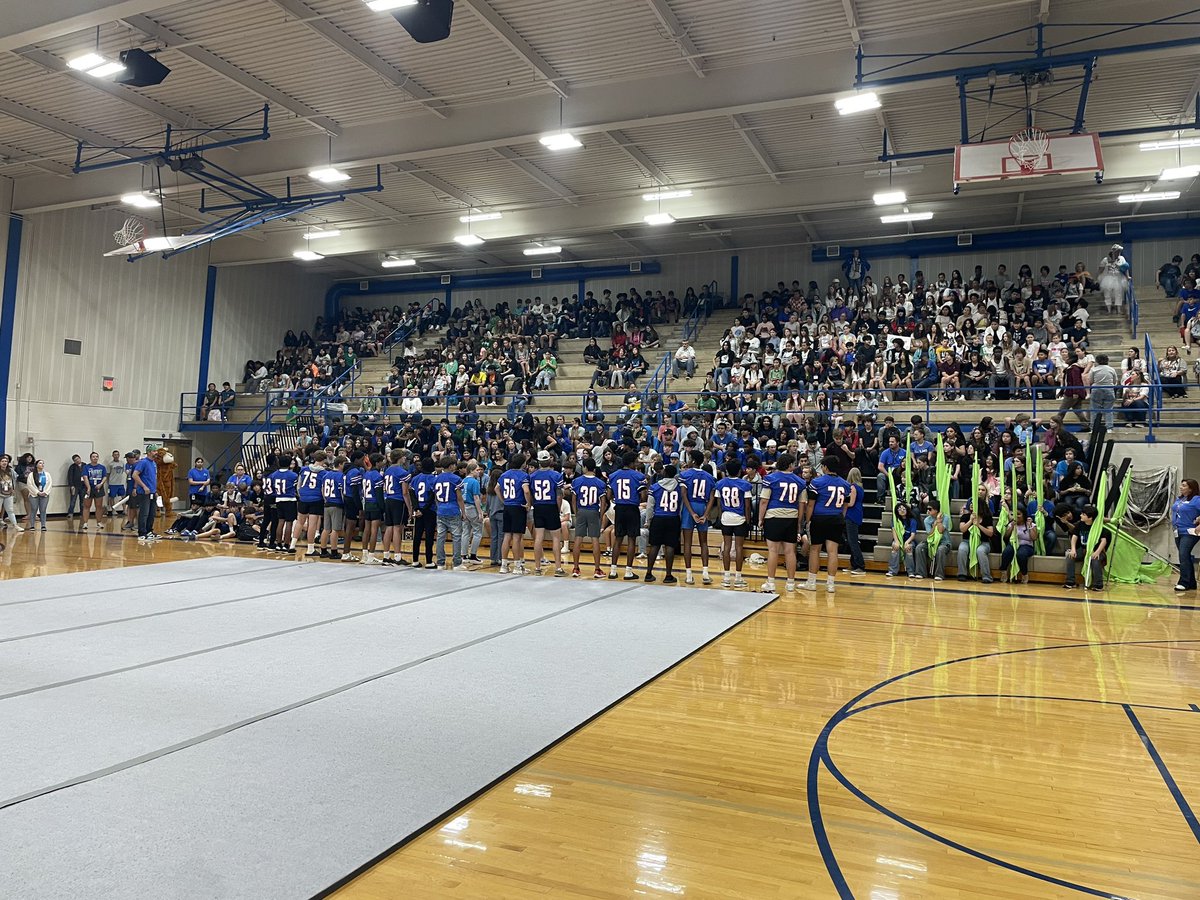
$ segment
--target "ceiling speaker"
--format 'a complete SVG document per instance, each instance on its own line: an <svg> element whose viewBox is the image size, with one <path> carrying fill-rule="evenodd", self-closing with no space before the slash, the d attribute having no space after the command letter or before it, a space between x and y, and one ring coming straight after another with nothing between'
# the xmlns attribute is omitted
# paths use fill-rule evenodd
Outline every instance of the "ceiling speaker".
<svg viewBox="0 0 1200 900"><path fill-rule="evenodd" d="M453 0L419 0L416 4L392 11L393 17L399 22L417 43L432 43L449 38L454 5Z"/></svg>
<svg viewBox="0 0 1200 900"><path fill-rule="evenodd" d="M171 71L147 51L138 48L134 48L120 52L120 60L125 66L125 70L117 74L113 81L119 84L136 87L144 87L157 85L163 82Z"/></svg>

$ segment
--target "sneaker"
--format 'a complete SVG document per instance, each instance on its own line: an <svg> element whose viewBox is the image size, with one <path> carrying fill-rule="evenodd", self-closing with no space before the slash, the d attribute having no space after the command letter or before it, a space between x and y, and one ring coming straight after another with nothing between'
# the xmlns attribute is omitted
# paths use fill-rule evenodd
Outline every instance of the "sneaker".
<svg viewBox="0 0 1200 900"><path fill-rule="evenodd" d="M85 523L81 525L81 531L88 531L89 529L89 524Z"/></svg>
<svg viewBox="0 0 1200 900"><path fill-rule="evenodd" d="M509 574L509 565L507 561L501 561L499 568L499 574Z"/></svg>
<svg viewBox="0 0 1200 900"><path fill-rule="evenodd" d="M663 580L663 584L674 584L678 583L678 579L673 575L666 575Z"/></svg>
<svg viewBox="0 0 1200 900"><path fill-rule="evenodd" d="M850 574L853 576L862 576L866 575L866 571L860 568L850 569Z"/></svg>
<svg viewBox="0 0 1200 900"><path fill-rule="evenodd" d="M342 560L350 562L360 562L360 557L350 553L345 553L340 556Z"/></svg>
<svg viewBox="0 0 1200 900"><path fill-rule="evenodd" d="M611 568L607 576L608 580L614 580L617 578L617 574L615 568Z"/></svg>
<svg viewBox="0 0 1200 900"><path fill-rule="evenodd" d="M713 578L708 574L703 574L701 580L703 584L708 585L713 584Z"/></svg>
<svg viewBox="0 0 1200 900"><path fill-rule="evenodd" d="M460 563L459 565L453 566L453 571L471 571L470 567L464 563Z"/></svg>
<svg viewBox="0 0 1200 900"><path fill-rule="evenodd" d="M330 558L331 552L326 548L321 548L319 552L319 558Z"/></svg>
<svg viewBox="0 0 1200 900"><path fill-rule="evenodd" d="M364 554L363 558L359 561L363 564L371 566L382 565L382 560L377 557L368 554Z"/></svg>
<svg viewBox="0 0 1200 900"><path fill-rule="evenodd" d="M340 551L334 549L329 551L328 550L327 558L331 560L340 560L344 558Z"/></svg>
<svg viewBox="0 0 1200 900"><path fill-rule="evenodd" d="M1188 590L1181 584L1176 584L1174 587L1174 591L1178 592L1182 592Z"/></svg>
<svg viewBox="0 0 1200 900"><path fill-rule="evenodd" d="M944 577L942 576L935 576L933 580L936 582L940 582L944 581Z"/></svg>
<svg viewBox="0 0 1200 900"><path fill-rule="evenodd" d="M835 583L832 579L828 579L826 585L826 591L831 594L835 592Z"/></svg>
<svg viewBox="0 0 1200 900"><path fill-rule="evenodd" d="M887 571L885 574L885 577L891 578L896 576L899 573L895 573L891 571Z"/></svg>
<svg viewBox="0 0 1200 900"><path fill-rule="evenodd" d="M689 571L685 573L685 584L689 585L693 585L695 582L694 576L692 572Z"/></svg>
<svg viewBox="0 0 1200 900"><path fill-rule="evenodd" d="M801 585L800 584L801 590L808 591L816 591L816 582L815 578L810 578Z"/></svg>
<svg viewBox="0 0 1200 900"><path fill-rule="evenodd" d="M440 568L439 564L433 563L427 563L424 565L424 569L429 570L436 570ZM408 564L399 560L397 564L404 565Z"/></svg>
<svg viewBox="0 0 1200 900"><path fill-rule="evenodd" d="M564 568L560 566L555 569L554 574L555 577L566 577L568 573ZM578 574L576 569L576 578Z"/></svg>
<svg viewBox="0 0 1200 900"><path fill-rule="evenodd" d="M727 572L723 574L722 582L722 587L727 588L732 587L733 579L732 573Z"/></svg>
<svg viewBox="0 0 1200 900"><path fill-rule="evenodd" d="M324 550L319 551L316 549L311 549L303 555L307 558L316 558L320 556L324 555Z"/></svg>
<svg viewBox="0 0 1200 900"><path fill-rule="evenodd" d="M595 580L605 579L606 577L601 569L596 568L592 577Z"/></svg>
<svg viewBox="0 0 1200 900"><path fill-rule="evenodd" d="M147 539L153 542L159 541L163 538L159 535L153 532L147 535ZM42 529L45 530L45 528Z"/></svg>
<svg viewBox="0 0 1200 900"><path fill-rule="evenodd" d="M572 578L581 578L581 573L579 567L575 566L572 570L571 575Z"/></svg>
<svg viewBox="0 0 1200 900"><path fill-rule="evenodd" d="M794 593L796 589L796 585L794 581L790 580L786 582L785 588L787 593Z"/></svg>
<svg viewBox="0 0 1200 900"><path fill-rule="evenodd" d="M381 565L390 567L396 565L390 558L384 557L379 560Z"/></svg>
<svg viewBox="0 0 1200 900"><path fill-rule="evenodd" d="M644 576L644 582L651 583L656 581L656 577L651 572L647 572Z"/></svg>
<svg viewBox="0 0 1200 900"><path fill-rule="evenodd" d="M766 579L761 586L760 591L764 593L776 593L776 587L775 582Z"/></svg>
<svg viewBox="0 0 1200 900"><path fill-rule="evenodd" d="M741 574L736 574L734 578L733 587L736 589L743 589L749 586Z"/></svg>
<svg viewBox="0 0 1200 900"><path fill-rule="evenodd" d="M629 571L624 575L623 580L628 581L633 581L638 580L638 576L633 571ZM647 573L648 580L653 580L651 576Z"/></svg>

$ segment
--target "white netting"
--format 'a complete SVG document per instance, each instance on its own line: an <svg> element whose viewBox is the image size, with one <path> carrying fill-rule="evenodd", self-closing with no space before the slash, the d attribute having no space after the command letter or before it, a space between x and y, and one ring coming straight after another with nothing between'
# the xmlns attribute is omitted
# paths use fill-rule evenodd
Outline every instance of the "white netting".
<svg viewBox="0 0 1200 900"><path fill-rule="evenodd" d="M126 219L121 229L114 232L114 239L119 246L124 246L135 243L143 237L145 233L145 226L140 220L131 217Z"/></svg>
<svg viewBox="0 0 1200 900"><path fill-rule="evenodd" d="M1034 126L1030 126L1013 135L1009 141L1009 153L1016 161L1023 174L1030 174L1037 170L1044 161L1049 147L1049 135L1041 129Z"/></svg>

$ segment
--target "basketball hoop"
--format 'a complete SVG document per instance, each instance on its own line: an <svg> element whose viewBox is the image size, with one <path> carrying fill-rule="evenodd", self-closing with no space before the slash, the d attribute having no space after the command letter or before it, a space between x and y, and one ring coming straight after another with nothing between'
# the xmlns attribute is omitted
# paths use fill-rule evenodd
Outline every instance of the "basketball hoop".
<svg viewBox="0 0 1200 900"><path fill-rule="evenodd" d="M122 227L114 233L113 237L119 247L130 245L140 240L145 235L145 225L136 218L131 217L126 219Z"/></svg>
<svg viewBox="0 0 1200 900"><path fill-rule="evenodd" d="M1050 142L1048 134L1043 130L1035 126L1030 126L1013 135L1008 142L1009 154L1017 163L1022 174L1027 175L1033 174L1044 163Z"/></svg>

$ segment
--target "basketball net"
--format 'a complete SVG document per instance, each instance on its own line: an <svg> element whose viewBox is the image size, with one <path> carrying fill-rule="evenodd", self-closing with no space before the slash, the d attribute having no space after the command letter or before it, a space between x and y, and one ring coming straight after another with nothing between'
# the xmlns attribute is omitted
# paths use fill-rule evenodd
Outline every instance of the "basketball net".
<svg viewBox="0 0 1200 900"><path fill-rule="evenodd" d="M1044 163L1049 145L1049 135L1043 130L1035 126L1031 126L1021 130L1012 136L1009 141L1009 152L1011 157L1015 159L1022 173L1026 175L1032 174Z"/></svg>
<svg viewBox="0 0 1200 900"><path fill-rule="evenodd" d="M145 233L145 225L138 219L131 217L126 219L122 227L114 233L113 237L119 247L121 247L133 244L141 239Z"/></svg>

